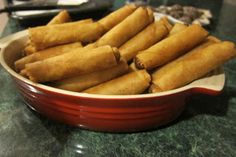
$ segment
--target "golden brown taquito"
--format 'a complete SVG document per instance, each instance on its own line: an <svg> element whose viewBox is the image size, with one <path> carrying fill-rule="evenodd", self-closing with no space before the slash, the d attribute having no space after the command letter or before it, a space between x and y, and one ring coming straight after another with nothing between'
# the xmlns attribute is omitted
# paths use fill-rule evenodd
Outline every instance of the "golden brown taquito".
<svg viewBox="0 0 236 157"><path fill-rule="evenodd" d="M132 13L134 12L137 7L133 4L128 4L130 5L126 5L115 11L109 14L103 18L98 21L105 29L107 31L109 30L119 23Z"/></svg>
<svg viewBox="0 0 236 157"><path fill-rule="evenodd" d="M219 43L220 41L219 39L213 36L208 36L204 41L204 42L200 44L200 45L196 47L186 54L185 55L186 57L189 53L190 54L194 52L200 51L207 47L207 46L211 45L215 43ZM162 92L163 91L159 86L153 83L152 83L149 89L149 92L152 93ZM152 75L156 78L154 75L154 73L155 73L160 69L156 69L153 73ZM176 62L174 61L176 60L172 61L172 62ZM181 32L181 29L177 29L180 30Z"/></svg>
<svg viewBox="0 0 236 157"><path fill-rule="evenodd" d="M168 36L170 36L176 34L178 32L182 31L183 29L183 25L182 27L176 26L178 27L177 29L175 25L172 29L169 28L171 27L167 26L166 25L167 24L164 24L162 19L161 18L159 22L163 22L161 23L166 26L166 27L169 33L170 30L172 31L170 32L173 32L168 34ZM137 67L136 67L134 62L133 61L130 65L130 69L131 71L135 71L138 70ZM123 53L122 50L119 49L122 57L125 58L127 57L125 57L126 55L121 54ZM139 51L137 52L136 52L133 58L135 57L136 53L141 53L145 51ZM134 45L138 47L140 45L138 44L136 45ZM188 26L184 27L187 28L187 27ZM126 44L125 42L124 46ZM164 21L166 21L165 19ZM152 36L151 34L150 36ZM127 54L128 56L128 53Z"/></svg>
<svg viewBox="0 0 236 157"><path fill-rule="evenodd" d="M91 42L97 39L102 35L104 31L102 26L98 23L97 22L93 23L92 24L91 20L87 19L88 20L77 21L79 22L73 22L62 24L51 25L45 26L41 26L29 29L29 38L33 46L35 46L36 50L41 50L50 47L54 46L73 42L77 42L77 41L85 43Z"/></svg>
<svg viewBox="0 0 236 157"><path fill-rule="evenodd" d="M165 16L166 17L162 17L160 20L166 27L169 31L170 32L171 31L173 26L172 27L172 23L171 25L167 17Z"/></svg>
<svg viewBox="0 0 236 157"><path fill-rule="evenodd" d="M120 60L120 62L116 65L112 67L99 71L94 72L79 76L77 76L70 78L58 81L52 84L51 85L57 88L73 91L79 92L86 89L99 84L117 77L128 72L128 65L125 60Z"/></svg>
<svg viewBox="0 0 236 157"><path fill-rule="evenodd" d="M199 44L207 37L208 33L205 29L198 25L192 25L182 31L167 38L166 38L140 53L135 57L135 63L137 67L137 68L141 69L146 68L144 69L150 70L167 63L168 62L176 58L190 50Z"/></svg>
<svg viewBox="0 0 236 157"><path fill-rule="evenodd" d="M114 27L100 38L96 43L97 46L110 45L110 46L119 47L127 41L134 36L149 24L153 22L154 18L153 16L153 12L148 8L139 7L138 9L137 9L130 15L117 25Z"/></svg>
<svg viewBox="0 0 236 157"><path fill-rule="evenodd" d="M139 51L144 50L148 48L165 37L169 32L168 28L164 25L162 21L156 21L148 26L143 30L125 43L119 48L120 53L123 58L128 61L134 58Z"/></svg>
<svg viewBox="0 0 236 157"><path fill-rule="evenodd" d="M71 21L71 18L69 14L66 10L62 10L64 11L60 11L53 19L51 19L47 25L59 24L69 22ZM35 52L36 52L36 48L30 43L30 40L28 40L26 46L24 50L24 54L27 55L31 54Z"/></svg>
<svg viewBox="0 0 236 157"><path fill-rule="evenodd" d="M184 24L178 23L176 23L171 30L168 35L168 37L180 32L186 29L188 26Z"/></svg>
<svg viewBox="0 0 236 157"><path fill-rule="evenodd" d="M32 45L28 39L29 42L25 44L27 45L26 46L23 51L23 57L25 55L29 55L35 53L37 51L35 47Z"/></svg>
<svg viewBox="0 0 236 157"><path fill-rule="evenodd" d="M68 10L63 10L61 11L54 17L49 21L47 25L59 24L69 22L71 21L71 18L68 12L66 11Z"/></svg>
<svg viewBox="0 0 236 157"><path fill-rule="evenodd" d="M143 93L149 86L151 79L150 75L144 70L140 70L138 71L132 72L119 77L115 79L109 81L90 88L86 90L82 91L85 93L97 94L116 95L130 95Z"/></svg>
<svg viewBox="0 0 236 157"><path fill-rule="evenodd" d="M39 61L32 63L26 64L24 69L26 74L29 78L31 80L35 82L47 82L59 80L92 72L97 71L108 68L108 67L115 66L119 60L119 53L117 48L113 48L109 46L103 46L93 49L89 50L91 49L78 48L70 52L57 56L40 61Z"/></svg>
<svg viewBox="0 0 236 157"><path fill-rule="evenodd" d="M152 81L153 85L150 89L151 92L156 92L165 91L177 88L185 85L205 75L220 65L236 56L236 52L234 43L226 41L224 42L219 42L215 43L211 40L212 41L207 41L183 56L175 60L155 71L152 75Z"/></svg>
<svg viewBox="0 0 236 157"><path fill-rule="evenodd" d="M26 64L41 60L48 58L50 58L59 55L69 52L74 49L77 48L82 47L81 43L80 42L77 42L73 43L62 45L57 46L45 49L32 54L24 57L18 60L13 64L15 64L15 68L18 72L19 71L23 69L24 69Z"/></svg>

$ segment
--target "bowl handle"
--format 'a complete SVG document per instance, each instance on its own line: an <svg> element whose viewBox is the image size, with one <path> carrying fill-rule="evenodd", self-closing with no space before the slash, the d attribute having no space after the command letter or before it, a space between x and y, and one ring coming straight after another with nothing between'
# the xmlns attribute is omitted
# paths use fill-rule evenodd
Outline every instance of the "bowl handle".
<svg viewBox="0 0 236 157"><path fill-rule="evenodd" d="M200 94L215 95L219 95L222 91L224 87L225 81L225 74L223 68L224 67L219 67L213 70L213 71L209 73L204 77L193 82L189 85L190 87L191 93L196 94Z"/></svg>

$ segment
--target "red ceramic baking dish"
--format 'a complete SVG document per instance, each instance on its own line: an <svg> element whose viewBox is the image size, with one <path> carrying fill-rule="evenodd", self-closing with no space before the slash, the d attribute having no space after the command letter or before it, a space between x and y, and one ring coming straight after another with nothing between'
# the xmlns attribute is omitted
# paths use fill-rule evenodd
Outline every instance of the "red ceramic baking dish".
<svg viewBox="0 0 236 157"><path fill-rule="evenodd" d="M26 31L22 31L4 38L0 40L1 53L0 60L2 65L11 76L15 83L17 88L24 99L26 104L36 111L50 118L64 123L70 125L92 130L100 131L119 132L128 132L145 130L165 124L177 118L181 113L185 107L186 98L195 93L201 93L213 95L219 94L224 85L225 79L225 75L221 69L221 68L214 70L212 73L185 86L174 90L152 94L128 95L124 96L102 95L89 94L74 92L58 89L41 84L35 83L23 77L14 71L13 65L14 61L18 59L27 37Z"/></svg>

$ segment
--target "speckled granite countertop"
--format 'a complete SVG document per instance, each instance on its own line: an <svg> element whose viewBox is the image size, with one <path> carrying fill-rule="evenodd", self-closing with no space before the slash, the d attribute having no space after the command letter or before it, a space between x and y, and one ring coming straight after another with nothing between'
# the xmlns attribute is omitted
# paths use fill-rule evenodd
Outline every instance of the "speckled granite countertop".
<svg viewBox="0 0 236 157"><path fill-rule="evenodd" d="M53 157L58 156L62 157L85 156L111 157L115 156L120 157L154 157L158 156L167 157L179 156L184 157L218 157L236 157L236 59L224 65L227 80L225 87L221 95L217 96L197 95L191 97L187 104L187 108L177 120L166 126L149 131L137 133L121 134L103 133L84 130L63 125L50 120L34 112L27 107L22 100L8 74L0 66L0 157L16 157L20 156L25 157ZM236 2L232 0L228 0L223 2L219 0L209 0L209 4L204 0L204 6L201 0L192 0L192 3L210 8L215 16L212 25L207 29L213 34L222 39L229 40L236 42ZM23 29L17 22L11 19L8 24L3 34L3 36L16 32ZM121 5L121 1L116 2L117 7Z"/></svg>

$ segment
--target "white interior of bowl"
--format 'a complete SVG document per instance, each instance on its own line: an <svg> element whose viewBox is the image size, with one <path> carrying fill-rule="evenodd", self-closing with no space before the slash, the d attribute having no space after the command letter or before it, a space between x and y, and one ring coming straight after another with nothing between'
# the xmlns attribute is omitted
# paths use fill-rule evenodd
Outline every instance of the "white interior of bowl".
<svg viewBox="0 0 236 157"><path fill-rule="evenodd" d="M185 23L181 21L175 18L174 18L171 16L165 14L154 12L155 21L156 20L158 20L164 17L168 17L167 18L171 24L180 23L184 24Z"/></svg>
<svg viewBox="0 0 236 157"><path fill-rule="evenodd" d="M224 86L225 80L225 75L222 69L223 68L218 68L206 76L200 79L196 80L189 84L180 88L168 91L157 93L146 94L130 95L103 95L91 94L75 92L63 90L37 83L35 83L25 78L17 73L13 70L13 64L16 59L20 57L20 51L24 46L24 44L27 38L27 34L26 31L22 31L15 34L9 36L2 39L0 39L0 46L1 50L0 57L0 61L3 67L13 76L27 83L32 85L32 92L38 92L36 91L38 90L34 89L34 86L50 91L67 95L70 95L82 97L109 99L112 98L126 99L151 97L164 96L181 92L191 89L196 88L202 88L218 92L222 90Z"/></svg>

